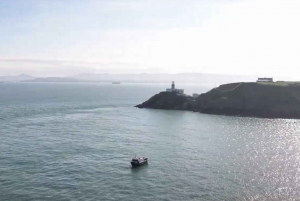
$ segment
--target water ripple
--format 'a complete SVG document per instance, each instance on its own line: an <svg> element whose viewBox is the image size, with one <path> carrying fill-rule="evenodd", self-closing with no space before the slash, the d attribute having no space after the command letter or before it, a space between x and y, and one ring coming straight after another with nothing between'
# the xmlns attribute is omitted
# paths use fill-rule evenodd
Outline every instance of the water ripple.
<svg viewBox="0 0 300 201"><path fill-rule="evenodd" d="M147 86L130 86L121 88L127 93L118 93L101 85L47 85L55 99L49 97L41 85L33 85L27 89L13 85L12 90L6 90L6 93L15 90L13 94L0 94L1 110L0 119L0 200L141 200L212 200L297 200L300 196L300 120L269 119L230 117L200 114L190 112L151 110L140 110L131 106L147 98L152 89ZM134 154L149 156L149 164L139 168L131 168L129 161ZM23 100L18 90L32 92L32 96ZM95 93L102 90L106 93Z"/></svg>

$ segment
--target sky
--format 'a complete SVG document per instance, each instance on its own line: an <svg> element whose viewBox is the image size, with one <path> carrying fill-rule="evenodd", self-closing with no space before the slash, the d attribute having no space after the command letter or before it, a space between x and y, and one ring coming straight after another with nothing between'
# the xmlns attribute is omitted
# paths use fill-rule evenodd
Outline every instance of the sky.
<svg viewBox="0 0 300 201"><path fill-rule="evenodd" d="M255 75L276 77L285 76L300 80L300 0L294 0L125 0L10 0L0 0L0 76L13 75L24 73L36 76L68 76L81 73L203 73Z"/></svg>

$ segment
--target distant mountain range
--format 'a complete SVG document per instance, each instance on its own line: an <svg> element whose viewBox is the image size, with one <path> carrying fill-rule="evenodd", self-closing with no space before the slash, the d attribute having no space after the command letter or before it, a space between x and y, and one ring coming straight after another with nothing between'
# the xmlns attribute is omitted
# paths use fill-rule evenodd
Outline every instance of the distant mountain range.
<svg viewBox="0 0 300 201"><path fill-rule="evenodd" d="M169 83L173 81L184 83L217 83L240 82L247 82L256 81L257 76L237 75L232 75L212 74L190 73L182 73L178 74L81 74L73 76L73 78L81 80L97 81L112 82L116 81L123 82L155 83L159 82L160 83Z"/></svg>
<svg viewBox="0 0 300 201"><path fill-rule="evenodd" d="M256 81L257 77L258 76L236 75L208 74L194 73L169 74L143 74L81 74L70 77L46 77L48 78L34 77L29 75L23 74L16 76L0 76L0 82L120 82L124 83L128 82L135 83L169 83L173 81L180 83L188 83L211 84L220 84L232 82L247 82Z"/></svg>
<svg viewBox="0 0 300 201"><path fill-rule="evenodd" d="M35 77L29 75L23 74L21 74L17 76L0 76L0 82L17 82L29 80L35 79Z"/></svg>
<svg viewBox="0 0 300 201"><path fill-rule="evenodd" d="M25 80L21 82L83 82L83 80L80 80L72 78L55 77L48 77L46 78L37 78L30 80Z"/></svg>

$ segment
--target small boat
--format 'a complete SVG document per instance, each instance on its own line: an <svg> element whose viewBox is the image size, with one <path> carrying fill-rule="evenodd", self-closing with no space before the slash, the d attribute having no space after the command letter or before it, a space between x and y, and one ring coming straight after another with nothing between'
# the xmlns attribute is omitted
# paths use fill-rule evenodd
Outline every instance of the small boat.
<svg viewBox="0 0 300 201"><path fill-rule="evenodd" d="M136 167L141 166L145 164L147 164L148 160L148 158L144 157L136 157L136 156L132 159L131 163L132 167Z"/></svg>
<svg viewBox="0 0 300 201"><path fill-rule="evenodd" d="M122 84L119 82L112 82L112 84Z"/></svg>

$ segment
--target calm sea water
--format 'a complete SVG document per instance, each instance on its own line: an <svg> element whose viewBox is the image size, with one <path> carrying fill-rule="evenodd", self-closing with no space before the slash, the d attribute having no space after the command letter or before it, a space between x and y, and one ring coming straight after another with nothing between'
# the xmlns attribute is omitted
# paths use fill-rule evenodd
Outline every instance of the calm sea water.
<svg viewBox="0 0 300 201"><path fill-rule="evenodd" d="M300 200L300 121L295 120L247 118L209 115L190 112L138 109L133 106L146 100L156 93L167 88L166 84L123 84L119 85L103 84L55 84L5 83L0 85L0 200L134 200L266 200ZM139 168L132 169L129 162L135 154L149 157L149 164ZM209 88L193 85L181 85L189 92L205 92Z"/></svg>

